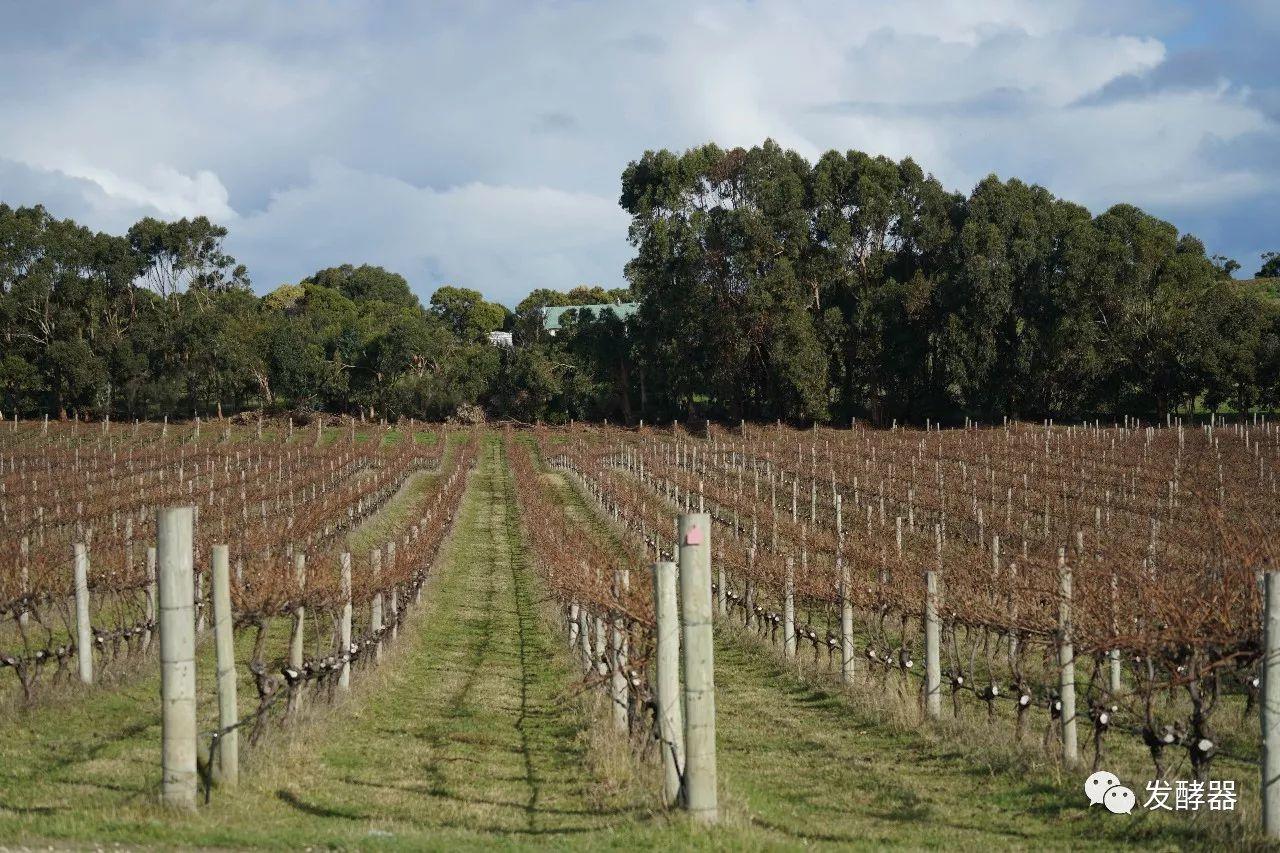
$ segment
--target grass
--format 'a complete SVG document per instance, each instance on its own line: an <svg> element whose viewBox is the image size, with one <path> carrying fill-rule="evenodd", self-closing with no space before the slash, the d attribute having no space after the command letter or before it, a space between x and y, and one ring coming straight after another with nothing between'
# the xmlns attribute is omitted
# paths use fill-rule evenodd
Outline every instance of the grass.
<svg viewBox="0 0 1280 853"><path fill-rule="evenodd" d="M1259 842L1241 833L1231 813L1159 814L1138 809L1129 817L1086 808L1082 780L1030 755L995 730L945 723L933 731L911 724L915 710L846 693L829 674L784 661L772 645L737 626L721 622L717 630L717 704L721 784L732 804L746 812L753 825L796 844L821 842L858 847L1032 848L1036 849L1215 848ZM1126 779L1143 799L1142 784Z"/></svg>

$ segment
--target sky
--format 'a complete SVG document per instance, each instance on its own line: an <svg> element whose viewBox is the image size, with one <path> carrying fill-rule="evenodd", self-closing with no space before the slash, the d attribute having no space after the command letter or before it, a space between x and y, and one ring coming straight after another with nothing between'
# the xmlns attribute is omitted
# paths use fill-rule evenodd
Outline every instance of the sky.
<svg viewBox="0 0 1280 853"><path fill-rule="evenodd" d="M987 174L1022 178L1099 212L1118 202L1134 203L1200 237L1210 251L1236 258L1251 275L1263 250L1280 250L1280 4L1272 0L1202 3L1133 0L820 2L813 0L737 2L457 2L194 3L154 2L36 3L0 1L0 200L11 205L43 203L53 214L117 234L141 217L207 216L230 229L227 245L263 293L336 263L376 263L403 274L424 301L442 283L474 288L511 306L534 287L623 286L628 218L618 205L621 171L647 149L753 145L770 137L813 160L831 148L913 158L951 189L967 192Z"/></svg>

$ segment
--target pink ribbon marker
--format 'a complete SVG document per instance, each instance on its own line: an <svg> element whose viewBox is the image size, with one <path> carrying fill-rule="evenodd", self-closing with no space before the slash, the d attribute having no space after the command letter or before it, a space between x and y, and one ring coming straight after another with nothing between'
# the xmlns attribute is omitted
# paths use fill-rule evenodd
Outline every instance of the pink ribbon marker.
<svg viewBox="0 0 1280 853"><path fill-rule="evenodd" d="M690 528L686 534L685 545L699 545L703 544L703 535L701 529L695 525Z"/></svg>

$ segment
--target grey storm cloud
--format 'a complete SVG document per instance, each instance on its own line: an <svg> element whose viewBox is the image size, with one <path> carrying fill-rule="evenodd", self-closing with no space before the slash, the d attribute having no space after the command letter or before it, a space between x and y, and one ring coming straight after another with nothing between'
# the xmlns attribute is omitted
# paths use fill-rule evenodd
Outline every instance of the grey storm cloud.
<svg viewBox="0 0 1280 853"><path fill-rule="evenodd" d="M50 3L11 6L0 34L0 200L13 204L45 203L54 213L117 232L141 216L207 215L230 228L229 249L248 265L260 292L335 263L378 263L401 272L424 297L442 283L470 286L511 304L533 288L623 283L627 220L617 204L622 168L649 148L755 144L769 136L811 158L832 147L914 158L951 188L966 190L990 171L1039 183L1096 211L1121 201L1136 203L1203 237L1211 250L1237 256L1248 270L1275 238L1275 198L1280 179L1277 74L1270 64L1244 61L1270 50L1280 25L1266 4L1240 5L1214 35L1198 36L1190 6L1008 0L997 4L901 2L737 2L416 4L388 3L260 4L245 1L214 4L95 3L69 15Z"/></svg>

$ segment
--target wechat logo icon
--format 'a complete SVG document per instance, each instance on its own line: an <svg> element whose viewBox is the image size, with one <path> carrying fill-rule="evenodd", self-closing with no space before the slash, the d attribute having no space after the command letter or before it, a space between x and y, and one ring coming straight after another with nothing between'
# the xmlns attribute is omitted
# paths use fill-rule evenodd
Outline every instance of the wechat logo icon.
<svg viewBox="0 0 1280 853"><path fill-rule="evenodd" d="M1129 788L1121 784L1119 779L1115 774L1100 770L1091 774L1085 781L1085 792L1091 806L1101 804L1113 814L1130 814L1135 806L1136 799L1134 792Z"/></svg>

